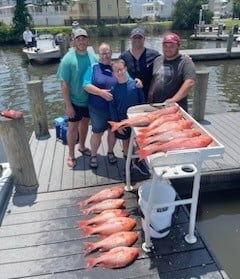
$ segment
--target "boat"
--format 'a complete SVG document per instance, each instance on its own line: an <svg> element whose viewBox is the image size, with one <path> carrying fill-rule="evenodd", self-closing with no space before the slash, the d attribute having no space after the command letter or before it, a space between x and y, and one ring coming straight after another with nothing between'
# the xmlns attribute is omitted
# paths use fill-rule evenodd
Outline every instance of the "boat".
<svg viewBox="0 0 240 279"><path fill-rule="evenodd" d="M27 56L30 61L32 60L37 62L40 63L45 63L51 60L61 59L61 54L59 45L55 42L54 36L50 34L40 34L36 39L36 44L37 45L32 48L24 48L23 51Z"/></svg>

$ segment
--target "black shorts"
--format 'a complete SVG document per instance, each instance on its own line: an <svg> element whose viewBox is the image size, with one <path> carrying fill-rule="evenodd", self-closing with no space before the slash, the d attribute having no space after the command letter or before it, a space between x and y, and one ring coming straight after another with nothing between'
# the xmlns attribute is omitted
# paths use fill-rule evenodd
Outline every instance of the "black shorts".
<svg viewBox="0 0 240 279"><path fill-rule="evenodd" d="M122 140L127 139L129 139L131 135L131 129L130 127L126 127L124 130L124 134L122 134L117 131L113 132L115 133L115 137L119 139L124 139Z"/></svg>
<svg viewBox="0 0 240 279"><path fill-rule="evenodd" d="M74 118L70 118L68 119L70 123L71 122L75 122L80 121L83 117L88 118L89 118L89 112L88 107L84 107L78 106L74 104L72 104L73 108L74 108L75 112L76 113Z"/></svg>

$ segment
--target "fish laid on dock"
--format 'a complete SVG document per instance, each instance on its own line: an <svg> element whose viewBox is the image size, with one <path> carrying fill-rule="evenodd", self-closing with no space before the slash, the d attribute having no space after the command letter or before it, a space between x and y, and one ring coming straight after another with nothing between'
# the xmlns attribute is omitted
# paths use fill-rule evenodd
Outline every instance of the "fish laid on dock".
<svg viewBox="0 0 240 279"><path fill-rule="evenodd" d="M96 258L87 258L86 261L87 265L86 268L89 269L97 265L98 265L104 268L108 268L111 269L124 267L135 260L137 257L139 253L139 249L134 247L116 247L107 252L104 253L100 256Z"/></svg>
<svg viewBox="0 0 240 279"><path fill-rule="evenodd" d="M94 243L95 242L85 242L84 245L85 254L88 254L98 249L101 251L107 251L113 248L121 246L130 246L136 242L138 238L138 233L130 231L124 231L122 232L118 232L111 235L105 238L104 239Z"/></svg>
<svg viewBox="0 0 240 279"><path fill-rule="evenodd" d="M128 217L130 213L129 212L129 211L122 209L109 209L103 211L90 219L86 220L82 220L77 222L78 223L78 227L81 228L90 225L94 225L102 223L106 221L111 218L118 217Z"/></svg>
<svg viewBox="0 0 240 279"><path fill-rule="evenodd" d="M136 220L132 218L128 217L116 217L108 220L101 224L94 226L88 226L82 227L83 235L88 236L86 235L100 234L106 236L110 235L117 232L124 231L129 231L133 229L136 224Z"/></svg>
<svg viewBox="0 0 240 279"><path fill-rule="evenodd" d="M101 202L102 201L107 199L111 199L118 198L122 196L124 192L124 189L121 187L113 187L105 189L104 189L88 198L79 202L79 207L82 208L91 203Z"/></svg>
<svg viewBox="0 0 240 279"><path fill-rule="evenodd" d="M89 208L83 209L81 211L83 215L87 215L91 213L99 213L105 210L110 209L114 209L121 208L125 202L125 200L123 199L107 199L93 205Z"/></svg>

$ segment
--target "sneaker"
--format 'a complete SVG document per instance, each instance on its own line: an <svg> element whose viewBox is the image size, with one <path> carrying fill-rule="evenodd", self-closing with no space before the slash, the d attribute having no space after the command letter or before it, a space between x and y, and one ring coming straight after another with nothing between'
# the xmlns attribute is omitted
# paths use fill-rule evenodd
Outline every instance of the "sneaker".
<svg viewBox="0 0 240 279"><path fill-rule="evenodd" d="M135 169L136 170L143 175L149 175L149 172L147 166L143 163L145 162L138 161L138 159L135 159L132 163L132 169Z"/></svg>

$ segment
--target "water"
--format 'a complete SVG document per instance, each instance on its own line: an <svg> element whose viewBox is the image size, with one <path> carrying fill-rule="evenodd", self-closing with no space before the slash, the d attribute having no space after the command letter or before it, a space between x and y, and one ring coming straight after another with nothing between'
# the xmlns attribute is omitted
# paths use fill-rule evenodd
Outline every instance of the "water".
<svg viewBox="0 0 240 279"><path fill-rule="evenodd" d="M29 64L24 55L21 51L21 47L4 47L0 46L0 111L8 108L23 111L25 115L25 123L29 138L33 130L33 126L27 90L27 82L30 80L42 80L43 84L45 104L49 126L51 129L53 126L53 120L64 113L64 106L59 84L56 80L55 74L59 63L44 65ZM239 198L240 196L240 191L236 192L231 191L230 193L221 193L207 194L201 197L199 205L199 217L198 215L199 226L201 230L231 279L239 279L239 274L238 261L240 254L240 224L239 220L240 208ZM196 63L197 69L204 68L209 71L209 80L206 107L206 114L218 113L234 111L240 111L240 81L239 77L240 67L239 59L229 61L216 61L200 62ZM189 34L183 34L182 38L182 48L188 49L193 48L203 48L226 47L226 42L208 42L192 41L187 39ZM161 51L162 36L152 38L146 37L146 46L157 49ZM113 52L120 52L120 47L119 38L104 38L105 41L109 42L113 48ZM98 46L103 41L102 39L94 38L91 43L96 51ZM129 41L126 39L126 47L129 48Z"/></svg>

